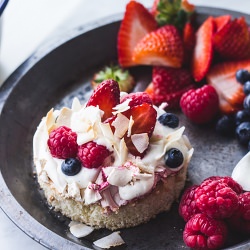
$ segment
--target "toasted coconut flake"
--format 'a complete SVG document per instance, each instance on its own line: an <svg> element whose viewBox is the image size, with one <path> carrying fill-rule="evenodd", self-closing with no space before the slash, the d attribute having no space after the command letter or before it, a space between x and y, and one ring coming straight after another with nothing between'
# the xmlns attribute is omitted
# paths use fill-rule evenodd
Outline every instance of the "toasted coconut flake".
<svg viewBox="0 0 250 250"><path fill-rule="evenodd" d="M124 186L129 183L132 179L133 172L130 170L124 167L114 167L110 174L109 175L107 179L107 180L111 185L120 186Z"/></svg>
<svg viewBox="0 0 250 250"><path fill-rule="evenodd" d="M130 109L129 103L131 100L132 99L127 99L127 100L117 105L112 109L116 110L113 112L112 111L113 115L119 114L117 113L121 113L129 109Z"/></svg>
<svg viewBox="0 0 250 250"><path fill-rule="evenodd" d="M84 237L88 235L93 232L94 228L91 227L81 223L77 223L79 224L74 224L71 226L70 227L70 231L75 237L79 238Z"/></svg>
<svg viewBox="0 0 250 250"><path fill-rule="evenodd" d="M131 139L134 145L139 152L142 153L148 148L149 142L149 138L147 133L142 133L140 134L135 134L131 135Z"/></svg>
<svg viewBox="0 0 250 250"><path fill-rule="evenodd" d="M118 138L122 138L128 129L129 121L129 119L125 116L122 114L120 113L116 116L118 117L114 120L112 124L115 128L115 133L114 133Z"/></svg>
<svg viewBox="0 0 250 250"><path fill-rule="evenodd" d="M66 107L63 107L60 111L59 115L56 120L57 127L64 126L70 127L71 122L72 110Z"/></svg>
<svg viewBox="0 0 250 250"><path fill-rule="evenodd" d="M82 107L82 106L78 98L74 97L72 104L72 110L75 112L79 111Z"/></svg>
<svg viewBox="0 0 250 250"><path fill-rule="evenodd" d="M130 137L132 133L132 127L134 123L133 117L131 115L130 118L128 128L127 136Z"/></svg>
<svg viewBox="0 0 250 250"><path fill-rule="evenodd" d="M46 127L49 134L54 128L55 130L55 122L54 111L52 108L47 114L45 120L46 118Z"/></svg>
<svg viewBox="0 0 250 250"><path fill-rule="evenodd" d="M120 234L120 232L114 232L109 235L98 240L93 242L94 245L101 248L106 249L110 249L108 248L118 246L126 243L124 241L121 237Z"/></svg>

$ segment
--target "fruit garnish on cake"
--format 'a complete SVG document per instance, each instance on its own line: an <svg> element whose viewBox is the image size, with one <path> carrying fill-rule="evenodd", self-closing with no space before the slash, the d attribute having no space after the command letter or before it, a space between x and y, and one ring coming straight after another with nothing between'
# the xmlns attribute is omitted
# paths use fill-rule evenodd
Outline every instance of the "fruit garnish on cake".
<svg viewBox="0 0 250 250"><path fill-rule="evenodd" d="M121 228L135 226L146 222L160 212L169 210L172 204L178 197L185 184L187 169L193 150L187 138L183 133L184 127L179 126L179 120L177 116L153 105L150 96L144 92L130 93L121 92L116 81L109 79L99 84L85 104L80 104L79 99L74 100L71 108L65 107L58 110L51 109L42 120L34 136L34 157L39 183L44 192L48 202L56 211L60 211L73 220L85 223L96 228L108 228L113 230Z"/></svg>

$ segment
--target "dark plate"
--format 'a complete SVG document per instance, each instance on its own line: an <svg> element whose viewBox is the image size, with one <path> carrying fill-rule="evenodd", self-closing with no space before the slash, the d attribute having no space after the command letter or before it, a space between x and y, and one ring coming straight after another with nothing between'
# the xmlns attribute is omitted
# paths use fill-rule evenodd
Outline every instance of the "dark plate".
<svg viewBox="0 0 250 250"><path fill-rule="evenodd" d="M69 233L67 225L69 220L47 207L42 194L38 187L33 173L32 150L32 137L41 118L52 106L70 105L73 96L77 95L81 99L90 92L90 80L94 72L102 66L116 61L116 40L122 14L99 20L100 21L76 29L62 37L47 43L14 72L1 88L0 95L0 108L1 112L0 119L0 204L2 209L17 226L36 241L51 249L86 249L93 248L93 241L111 232L107 230L97 230L87 237L78 240ZM219 138L214 132L212 126L198 127L191 124L180 114L181 121L186 127L186 132L195 149L188 172L190 183L198 183L208 176L215 175L229 175L236 164L246 152L235 140ZM184 223L177 213L178 204L174 204L172 210L168 213L162 213L148 223L134 228L121 230L121 235L127 244L118 249L186 249L182 239L182 234ZM228 13L235 17L244 15L239 13L211 8L197 7L197 22L201 22L209 15L221 15ZM150 67L136 67L131 70L139 82L136 90L142 90L150 80ZM234 234L226 246L231 249L250 249L250 241ZM250 23L250 16L245 16L248 23Z"/></svg>

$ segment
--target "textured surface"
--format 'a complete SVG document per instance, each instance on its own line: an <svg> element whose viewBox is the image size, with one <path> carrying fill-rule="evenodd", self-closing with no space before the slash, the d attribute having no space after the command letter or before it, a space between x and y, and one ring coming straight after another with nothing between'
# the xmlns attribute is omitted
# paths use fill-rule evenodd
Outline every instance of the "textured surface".
<svg viewBox="0 0 250 250"><path fill-rule="evenodd" d="M67 229L67 220L58 214L51 212L44 202L33 176L32 149L32 136L41 118L49 108L55 105L69 105L75 93L81 100L90 90L89 81L94 71L103 65L116 59L116 36L119 25L120 16L115 16L90 25L81 27L59 41L55 41L39 50L14 73L1 88L0 95L0 155L1 161L0 168L1 172L0 179L0 204L2 208L15 223L34 239L51 249L77 249L92 248L92 241L110 232L106 230L99 230L82 240L78 240L71 236ZM192 183L198 183L205 178L211 175L230 175L233 168L245 152L239 146L236 141L227 139L217 138L211 126L203 127L197 127L189 123L182 115L180 123L186 125L186 133L189 137L195 150L189 169L189 178ZM182 232L184 223L177 213L177 203L169 213L162 213L145 225L120 231L127 245L118 249L185 249L182 239ZM132 72L140 82L136 90L142 89L149 80L148 76L151 71L146 67L134 68ZM222 11L206 8L199 8L198 21L204 20L207 14L219 15ZM232 244L241 243L240 247L235 245L234 249L247 249L247 246L235 235L232 239ZM242 14L232 13L237 17ZM62 103L58 103L59 99L63 99ZM248 16L246 21L250 22L250 18ZM97 28L101 24L105 26Z"/></svg>

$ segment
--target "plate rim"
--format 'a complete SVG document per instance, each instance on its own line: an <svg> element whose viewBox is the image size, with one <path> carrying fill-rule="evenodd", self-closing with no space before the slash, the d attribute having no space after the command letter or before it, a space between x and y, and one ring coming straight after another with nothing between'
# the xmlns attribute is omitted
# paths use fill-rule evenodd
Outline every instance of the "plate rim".
<svg viewBox="0 0 250 250"><path fill-rule="evenodd" d="M48 249L73 249L91 249L79 243L79 244L60 236L41 224L24 209L10 192L1 172L1 165L0 167L0 208L13 223L22 231L31 238ZM0 87L0 117L6 101L14 88L26 73L47 55L51 53L55 49L75 38L94 29L117 22L121 21L124 12L121 12L78 26L55 37L49 38L41 45L19 66L13 71ZM203 6L196 6L197 13L202 15L207 15L212 12L214 16L225 14L232 14L234 17L243 16L247 17L250 22L250 15L242 12L230 10L223 8L219 8ZM250 246L250 239L246 241L225 249L245 249L244 247ZM40 234L44 231L44 235Z"/></svg>

